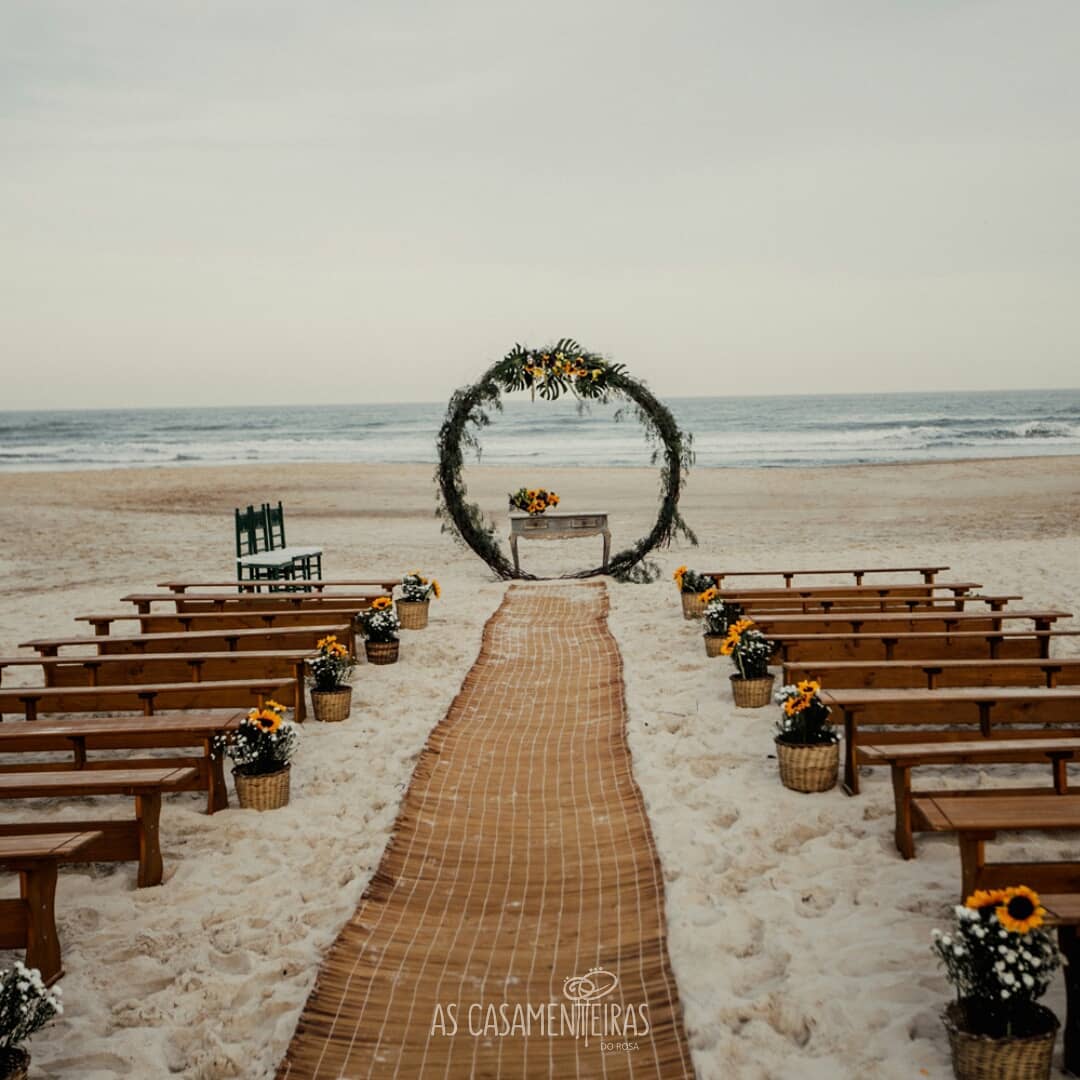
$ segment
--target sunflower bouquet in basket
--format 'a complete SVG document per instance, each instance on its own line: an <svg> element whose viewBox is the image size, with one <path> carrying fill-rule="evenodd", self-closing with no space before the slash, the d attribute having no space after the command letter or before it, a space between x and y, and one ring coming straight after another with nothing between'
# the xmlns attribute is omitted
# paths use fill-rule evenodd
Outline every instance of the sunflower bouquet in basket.
<svg viewBox="0 0 1080 1080"><path fill-rule="evenodd" d="M60 988L47 989L39 970L25 966L21 961L15 960L12 969L0 971L0 1076L25 1076L30 1063L30 1053L19 1045L44 1026L56 1016L63 1013Z"/></svg>
<svg viewBox="0 0 1080 1080"><path fill-rule="evenodd" d="M720 655L731 656L737 671L730 676L736 705L745 708L756 708L768 705L775 677L769 673L768 668L775 646L755 625L752 619L743 617L731 625L720 647Z"/></svg>
<svg viewBox="0 0 1080 1080"><path fill-rule="evenodd" d="M544 489L527 489L523 487L508 495L510 508L526 512L532 515L542 514L549 508L553 508L559 504L560 498L555 492Z"/></svg>
<svg viewBox="0 0 1080 1080"><path fill-rule="evenodd" d="M818 697L821 687L819 681L805 680L798 683L783 686L775 697L776 703L781 706L781 715L776 726L776 741L796 746L821 745L833 745L839 741L839 734L829 721L831 710Z"/></svg>
<svg viewBox="0 0 1080 1080"><path fill-rule="evenodd" d="M398 658L400 621L391 598L387 596L379 596L372 601L371 606L357 615L357 623L365 641L365 651L369 663L384 664L395 663Z"/></svg>
<svg viewBox="0 0 1080 1080"><path fill-rule="evenodd" d="M681 565L672 575L681 596L684 619L700 618L706 605L716 598L718 593L712 578Z"/></svg>
<svg viewBox="0 0 1080 1080"><path fill-rule="evenodd" d="M307 660L312 701L315 719L322 722L344 721L350 714L351 709L352 687L347 683L357 661L346 646L334 635L330 635L317 642L318 654Z"/></svg>
<svg viewBox="0 0 1080 1080"><path fill-rule="evenodd" d="M743 608L738 604L719 598L717 589L707 589L702 597L710 597L705 602L702 614L706 653L710 656L722 656L721 647L731 626L744 616Z"/></svg>
<svg viewBox="0 0 1080 1080"><path fill-rule="evenodd" d="M419 570L414 570L403 576L401 585L402 595L396 606L401 627L405 629L424 629L428 624L429 605L432 598L441 598L441 589L437 580L424 577Z"/></svg>
<svg viewBox="0 0 1080 1080"><path fill-rule="evenodd" d="M933 931L933 948L957 992L957 1000L949 1005L944 1018L955 1058L972 1053L974 1042L985 1055L991 1040L1001 1040L998 1051L1008 1053L1008 1040L1024 1040L1029 1055L1037 1042L1044 1044L1046 1071L1024 1075L1048 1075L1057 1021L1052 1011L1036 1003L1046 991L1061 960L1055 942L1043 928L1046 913L1036 892L1023 885L1009 888L976 891L961 905L954 907L954 926L949 932ZM1006 1075L1004 1068L996 1068L984 1075Z"/></svg>
<svg viewBox="0 0 1080 1080"><path fill-rule="evenodd" d="M250 710L237 727L215 738L215 750L228 756L234 763L234 774L247 777L258 777L278 772L289 767L298 743L297 725L284 718L285 706L269 699L262 707Z"/></svg>

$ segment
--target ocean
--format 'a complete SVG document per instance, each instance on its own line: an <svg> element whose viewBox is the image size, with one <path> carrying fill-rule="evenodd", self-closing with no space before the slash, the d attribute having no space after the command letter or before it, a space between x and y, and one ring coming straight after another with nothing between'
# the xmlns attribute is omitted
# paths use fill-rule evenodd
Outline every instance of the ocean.
<svg viewBox="0 0 1080 1080"><path fill-rule="evenodd" d="M752 466L793 467L1080 453L1080 389L1048 391L795 396L674 398L666 400L683 429L693 434L698 467ZM0 412L0 470L28 470L240 464L255 462L354 462L435 463L435 436L445 414L446 403ZM649 451L636 418L614 423L614 407L595 407L581 415L572 400L549 403L517 395L504 399L504 410L481 436L484 463L613 466L649 465Z"/></svg>

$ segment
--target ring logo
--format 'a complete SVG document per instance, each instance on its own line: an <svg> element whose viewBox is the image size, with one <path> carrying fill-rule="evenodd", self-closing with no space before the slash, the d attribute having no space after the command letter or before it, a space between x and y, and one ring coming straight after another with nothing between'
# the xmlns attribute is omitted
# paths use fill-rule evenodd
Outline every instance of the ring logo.
<svg viewBox="0 0 1080 1080"><path fill-rule="evenodd" d="M552 1000L538 1003L472 1001L464 1010L455 1002L435 1004L429 1036L455 1036L462 1027L474 1038L531 1037L570 1037L583 1040L588 1047L590 1038L608 1040L648 1036L650 1029L647 1004L627 1004L612 997L619 985L618 975L601 967L595 967L584 974L567 977L563 984L563 1001ZM602 1041L602 1049L637 1049L637 1043Z"/></svg>

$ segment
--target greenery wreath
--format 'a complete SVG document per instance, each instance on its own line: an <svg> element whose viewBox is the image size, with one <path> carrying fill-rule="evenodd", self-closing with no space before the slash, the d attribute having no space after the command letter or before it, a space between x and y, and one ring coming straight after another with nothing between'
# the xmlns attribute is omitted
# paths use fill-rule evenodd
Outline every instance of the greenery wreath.
<svg viewBox="0 0 1080 1080"><path fill-rule="evenodd" d="M629 413L639 418L652 449L652 462L660 465L660 502L656 521L648 534L611 558L606 572L620 580L653 581L660 571L646 557L654 548L667 545L679 533L696 545L696 538L679 513L678 502L693 456L691 435L681 432L670 411L643 383L629 376L624 365L610 363L567 338L546 349L530 349L517 344L503 359L491 365L478 381L453 393L438 438L439 462L436 473L439 512L444 527L482 558L500 578L537 580L535 575L514 568L499 543L494 522L484 516L478 504L469 502L463 475L465 450L472 450L480 457L479 431L491 423L490 410L502 410L501 394L505 392L528 390L546 400L555 400L564 394L574 395L585 409L590 402L606 402L614 397L626 399L628 407L617 410L615 420L621 420ZM601 566L563 576L580 579L605 573Z"/></svg>

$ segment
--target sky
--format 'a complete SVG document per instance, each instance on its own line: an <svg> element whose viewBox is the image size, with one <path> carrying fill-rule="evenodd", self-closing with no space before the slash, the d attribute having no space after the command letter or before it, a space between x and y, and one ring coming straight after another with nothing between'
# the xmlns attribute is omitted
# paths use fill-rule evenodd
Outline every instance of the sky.
<svg viewBox="0 0 1080 1080"><path fill-rule="evenodd" d="M457 4L208 0L4 0L0 19L0 408L441 400L519 342L537 345L571 335L668 396L1080 386L1080 113L1075 64L1080 8L1074 1L876 0L667 0L466 0Z"/></svg>

